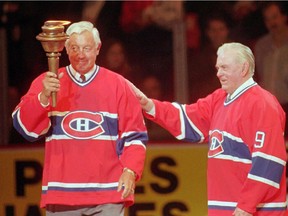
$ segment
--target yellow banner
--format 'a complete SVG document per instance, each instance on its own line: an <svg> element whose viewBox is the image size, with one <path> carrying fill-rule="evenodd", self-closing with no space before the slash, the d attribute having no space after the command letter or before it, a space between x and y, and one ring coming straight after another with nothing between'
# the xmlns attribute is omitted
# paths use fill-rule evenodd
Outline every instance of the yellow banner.
<svg viewBox="0 0 288 216"><path fill-rule="evenodd" d="M134 206L130 207L128 211L130 216L190 216L192 215L203 216L207 215L206 177L206 168L207 146L205 145L174 144L176 145L152 145L147 150L147 159L142 180L137 184L136 191L136 201Z"/></svg>
<svg viewBox="0 0 288 216"><path fill-rule="evenodd" d="M29 147L27 148L18 148L0 149L0 174L1 172L0 181L0 215L7 216L43 216L45 215L43 210L39 208L41 189L41 184L43 164L44 152L43 147Z"/></svg>
<svg viewBox="0 0 288 216"><path fill-rule="evenodd" d="M157 144L148 146L147 151L147 158L143 175L142 180L137 183L135 204L126 211L126 216L190 216L192 215L203 216L207 215L206 178L207 145L195 145L180 143L174 144ZM39 208L39 204L41 191L41 181L43 165L44 147L25 147L4 149L0 149L0 216L45 216L45 211Z"/></svg>

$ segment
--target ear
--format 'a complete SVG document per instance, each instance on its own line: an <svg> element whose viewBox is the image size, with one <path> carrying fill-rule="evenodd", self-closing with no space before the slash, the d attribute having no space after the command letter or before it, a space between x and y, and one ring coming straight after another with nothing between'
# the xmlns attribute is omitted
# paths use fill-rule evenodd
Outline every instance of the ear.
<svg viewBox="0 0 288 216"><path fill-rule="evenodd" d="M246 60L246 62L244 62L242 68L242 72L241 73L243 77L247 76L249 73L249 64Z"/></svg>
<svg viewBox="0 0 288 216"><path fill-rule="evenodd" d="M97 47L97 49L99 52L102 45L102 43L100 42Z"/></svg>
<svg viewBox="0 0 288 216"><path fill-rule="evenodd" d="M102 45L102 43L99 43L96 49L97 55L99 55L99 52Z"/></svg>

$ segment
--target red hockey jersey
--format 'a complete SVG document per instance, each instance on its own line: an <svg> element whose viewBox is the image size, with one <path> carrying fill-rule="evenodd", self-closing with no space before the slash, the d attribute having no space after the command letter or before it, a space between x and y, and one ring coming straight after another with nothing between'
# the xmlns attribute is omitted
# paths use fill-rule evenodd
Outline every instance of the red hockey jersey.
<svg viewBox="0 0 288 216"><path fill-rule="evenodd" d="M259 86L251 78L244 86L240 87L237 94L231 101L227 101L227 94L223 89L218 89L210 95L203 99L199 99L195 104L187 105L182 105L175 103L161 102L154 99L155 107L155 117L145 114L147 117L161 125L171 132L176 138L193 142L209 142L208 163L207 179L208 183L208 216L231 216L236 207L251 213L255 216L286 216L286 179L285 175L286 157L286 151L283 133L285 124L285 114L274 96Z"/></svg>
<svg viewBox="0 0 288 216"><path fill-rule="evenodd" d="M144 123L141 108L134 94L123 77L104 68L97 66L91 78L82 83L74 78L69 67L59 69L59 73L64 71L64 75L60 80L61 89L57 94L57 107L49 106L45 108L39 103L38 96L42 89L43 74L35 79L26 95L24 95L12 115L14 126L24 137L31 141L38 139L42 136L46 136L45 153L41 206L44 207L48 204L77 205L94 205L108 203L118 203L124 201L127 206L134 202L134 196L129 196L126 200L121 199L121 192L117 192L118 182L124 167L128 167L136 172L139 180L143 170L146 151L147 133Z"/></svg>

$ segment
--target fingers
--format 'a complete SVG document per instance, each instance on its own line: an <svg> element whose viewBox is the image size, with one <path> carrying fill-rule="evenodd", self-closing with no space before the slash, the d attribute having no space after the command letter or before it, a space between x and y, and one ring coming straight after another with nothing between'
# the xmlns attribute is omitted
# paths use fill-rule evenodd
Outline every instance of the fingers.
<svg viewBox="0 0 288 216"><path fill-rule="evenodd" d="M135 184L135 177L134 177L130 174L126 172L123 172L119 180L118 185L117 191L120 192L122 190L121 198L124 199L131 195L133 195L135 191L134 192Z"/></svg>
<svg viewBox="0 0 288 216"><path fill-rule="evenodd" d="M120 192L121 190L122 188L123 190L123 191L121 195L121 198L124 199L128 197L129 195L133 195L135 191L134 192L135 185L134 181L125 181L125 183L119 184L118 188L119 190L119 186L120 186L120 190L117 191Z"/></svg>
<svg viewBox="0 0 288 216"><path fill-rule="evenodd" d="M147 98L145 94L134 85L133 83L126 79L126 81L133 91L134 92L136 96L139 100L141 102L142 99Z"/></svg>
<svg viewBox="0 0 288 216"><path fill-rule="evenodd" d="M125 199L126 198L130 195L134 194L134 188L130 187L125 187L124 185L124 189L121 195L121 199Z"/></svg>
<svg viewBox="0 0 288 216"><path fill-rule="evenodd" d="M121 199L125 199L126 198L130 195L134 194L135 192L134 187L136 186L130 185L130 186L123 184L125 183L120 184L120 181L118 187L117 192L120 192L123 188L123 191L121 195Z"/></svg>
<svg viewBox="0 0 288 216"><path fill-rule="evenodd" d="M58 78L57 74L56 74L52 72L47 72L42 82L43 84L43 91L42 89L43 94L47 97L50 97L52 92L58 92L60 89L60 82ZM60 73L59 76L59 78L63 77L63 73Z"/></svg>
<svg viewBox="0 0 288 216"><path fill-rule="evenodd" d="M146 110L144 111L149 112L154 106L154 105L153 101L149 98L139 89L132 83L128 80L126 78L126 81L131 88L135 94L143 110Z"/></svg>

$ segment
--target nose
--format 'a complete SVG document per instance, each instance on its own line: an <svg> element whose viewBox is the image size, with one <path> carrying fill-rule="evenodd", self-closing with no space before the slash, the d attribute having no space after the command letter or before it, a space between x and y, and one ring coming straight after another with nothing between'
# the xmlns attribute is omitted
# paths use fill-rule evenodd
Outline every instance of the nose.
<svg viewBox="0 0 288 216"><path fill-rule="evenodd" d="M79 58L81 58L85 57L85 54L83 49L79 49L79 50L77 54Z"/></svg>
<svg viewBox="0 0 288 216"><path fill-rule="evenodd" d="M222 75L222 73L220 69L216 69L217 73L216 71L216 75L219 79Z"/></svg>

